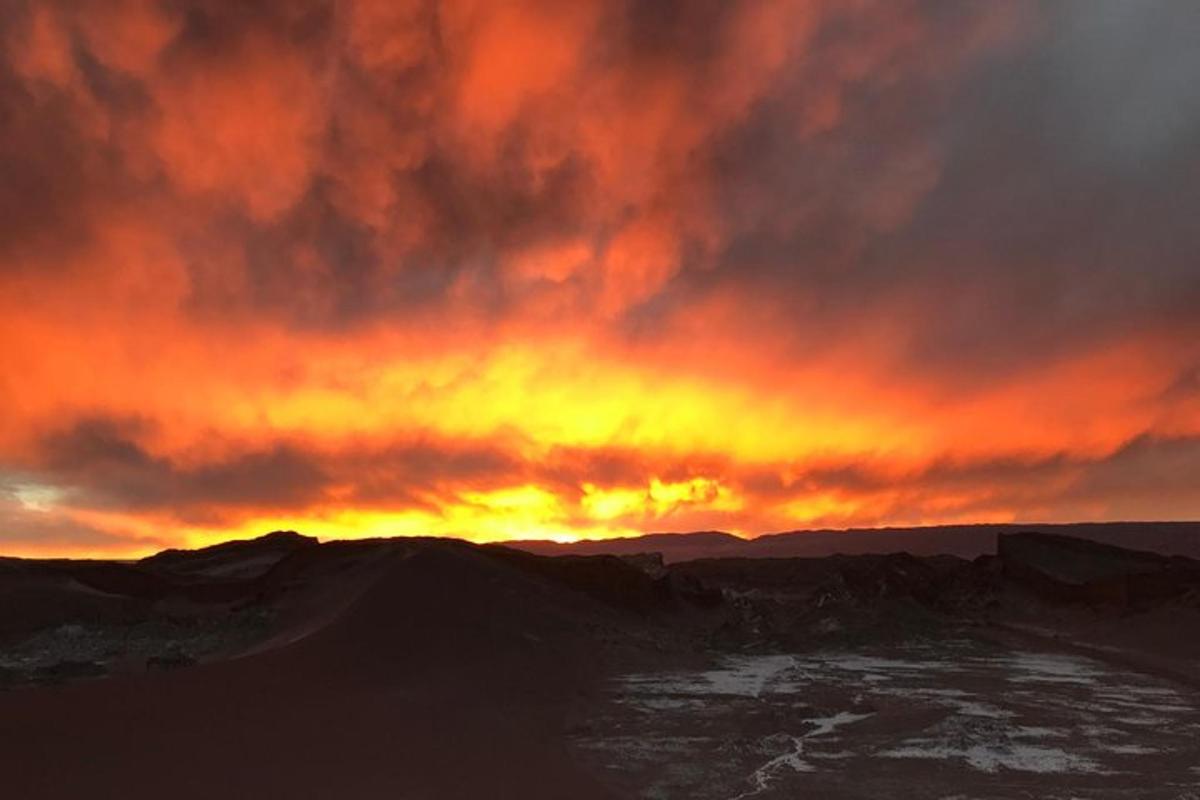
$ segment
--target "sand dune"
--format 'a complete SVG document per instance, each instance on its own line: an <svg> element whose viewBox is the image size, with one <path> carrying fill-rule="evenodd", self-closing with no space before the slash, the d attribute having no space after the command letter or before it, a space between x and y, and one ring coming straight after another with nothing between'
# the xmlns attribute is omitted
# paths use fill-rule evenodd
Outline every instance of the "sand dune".
<svg viewBox="0 0 1200 800"><path fill-rule="evenodd" d="M561 737L565 705L589 682L586 642L575 619L593 603L491 557L462 547L423 545L416 550L393 553L370 587L324 627L291 645L243 658L161 673L0 694L0 760L8 797L211 798L215 797L366 798L393 797L605 797L606 793L567 759Z"/></svg>

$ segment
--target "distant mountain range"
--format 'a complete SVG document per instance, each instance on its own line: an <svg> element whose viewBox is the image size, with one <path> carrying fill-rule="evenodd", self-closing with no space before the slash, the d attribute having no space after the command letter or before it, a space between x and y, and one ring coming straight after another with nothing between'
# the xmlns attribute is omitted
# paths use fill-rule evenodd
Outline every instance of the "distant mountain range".
<svg viewBox="0 0 1200 800"><path fill-rule="evenodd" d="M1026 532L1055 533L1127 548L1200 558L1200 522L1106 522L1062 524L987 524L829 530L800 530L744 539L725 532L655 533L635 537L605 540L589 540L564 544L542 541L519 541L506 543L511 547L543 555L633 554L659 551L667 563L704 558L763 557L820 557L837 554L880 554L904 552L917 556L948 554L968 558L996 553L999 534Z"/></svg>

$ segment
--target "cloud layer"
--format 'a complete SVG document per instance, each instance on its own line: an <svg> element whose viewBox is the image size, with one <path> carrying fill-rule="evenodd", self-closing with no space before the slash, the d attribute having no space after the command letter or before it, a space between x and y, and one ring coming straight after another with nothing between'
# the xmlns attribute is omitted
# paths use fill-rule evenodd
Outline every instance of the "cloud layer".
<svg viewBox="0 0 1200 800"><path fill-rule="evenodd" d="M0 25L0 544L6 552L130 552L288 526L323 535L448 534L487 539L719 527L749 534L803 526L979 520L1197 517L1200 456L1200 227L1200 106L1193 91L1200 12L1180 3L957 4L934 2L544 2L310 0L275 4L126 0L110 3L12 2Z"/></svg>

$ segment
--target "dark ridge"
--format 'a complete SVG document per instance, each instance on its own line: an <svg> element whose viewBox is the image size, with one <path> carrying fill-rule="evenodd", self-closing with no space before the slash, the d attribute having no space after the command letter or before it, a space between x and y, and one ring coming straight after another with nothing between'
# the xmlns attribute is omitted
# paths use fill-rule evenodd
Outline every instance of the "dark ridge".
<svg viewBox="0 0 1200 800"><path fill-rule="evenodd" d="M1136 609L1196 596L1200 591L1200 562L1181 556L1170 557L1151 552L1134 550L1058 535L1030 532L1001 535L999 542L999 556L1006 578L1026 586L1047 600L1108 605L1124 609Z"/></svg>
<svg viewBox="0 0 1200 800"><path fill-rule="evenodd" d="M511 547L544 555L577 554L629 555L646 552L660 552L668 563L704 558L735 557L823 557L836 554L854 555L905 552L915 556L954 555L969 559L997 553L997 537L1002 534L1032 532L1064 535L1115 546L1200 558L1200 522L1116 522L1112 523L1008 523L836 530L801 530L763 535L753 539L742 539L731 534L711 531L677 534L659 534L607 540L588 540L564 544L536 541L521 541L506 543Z"/></svg>
<svg viewBox="0 0 1200 800"><path fill-rule="evenodd" d="M1062 535L1126 548L1141 549L1172 555L1200 556L1200 522L1183 522L1019 523L984 523L980 524L847 529L843 531L825 530L800 530L762 536L750 541L751 548L763 554L823 556L839 552L848 554L904 551L914 555L949 554L969 558L997 553L997 539L1001 534L1031 532Z"/></svg>
<svg viewBox="0 0 1200 800"><path fill-rule="evenodd" d="M318 539L292 531L275 531L259 537L246 540L235 540L193 550L181 549L168 549L143 559L138 564L153 570L184 574L228 570L251 559L265 560L274 559L271 563L296 550L317 545Z"/></svg>
<svg viewBox="0 0 1200 800"><path fill-rule="evenodd" d="M688 533L653 533L640 536L605 540L587 540L571 543L560 543L535 540L504 542L507 547L546 556L572 555L607 555L626 556L655 552L663 554L664 560L670 562L725 555L738 555L747 544L746 540L729 533L716 531L704 531Z"/></svg>
<svg viewBox="0 0 1200 800"><path fill-rule="evenodd" d="M1019 560L1037 565L1041 571L1065 582L1080 583L1119 574L1154 571L1164 568L1173 559L1154 552L1127 548L1060 535L1026 531L1021 533L1001 534L998 541L998 553L1006 562Z"/></svg>
<svg viewBox="0 0 1200 800"><path fill-rule="evenodd" d="M646 613L687 604L710 607L721 602L721 594L704 586L698 581L673 575L664 570L661 557L649 554L628 556L598 555L562 555L554 557L542 556L503 546L492 545L485 548L493 555L522 569L582 593L611 606Z"/></svg>

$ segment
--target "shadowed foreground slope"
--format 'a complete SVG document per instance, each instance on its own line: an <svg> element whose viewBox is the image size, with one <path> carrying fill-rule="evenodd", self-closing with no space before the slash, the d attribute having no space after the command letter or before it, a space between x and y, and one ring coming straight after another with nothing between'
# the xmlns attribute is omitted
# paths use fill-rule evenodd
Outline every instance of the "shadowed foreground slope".
<svg viewBox="0 0 1200 800"><path fill-rule="evenodd" d="M363 798L396 797L605 797L604 793L567 759L560 734L567 705L589 682L588 644L579 622L603 611L586 598L522 571L485 552L451 544L422 543L386 554L370 587L329 624L294 643L253 656L178 670L0 694L0 764L7 797L212 798L216 797Z"/></svg>

